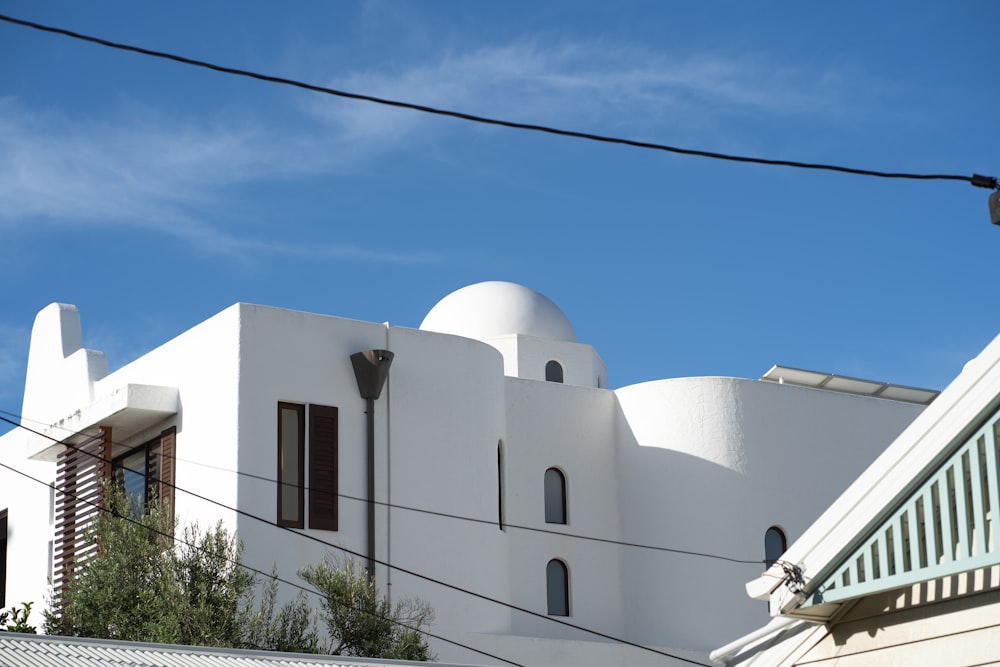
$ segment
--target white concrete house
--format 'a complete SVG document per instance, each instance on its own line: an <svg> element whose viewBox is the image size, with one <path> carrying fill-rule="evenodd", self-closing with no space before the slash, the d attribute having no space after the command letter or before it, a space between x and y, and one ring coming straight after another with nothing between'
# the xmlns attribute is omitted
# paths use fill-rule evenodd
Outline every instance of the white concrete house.
<svg viewBox="0 0 1000 667"><path fill-rule="evenodd" d="M41 605L51 575L58 586L80 554L77 539L87 508L73 498L93 492L97 480L110 477L138 491L149 484L171 502L181 522L222 520L246 542L246 564L293 579L297 569L343 547L374 566L377 581L391 596L414 595L428 600L438 613L434 633L526 665L672 664L665 653L706 663L711 649L768 621L767 606L742 594L742 583L760 573L765 557L774 559L935 398L932 392L774 366L761 380L715 377L665 379L612 390L605 365L592 347L577 341L571 322L550 299L517 284L489 281L464 288L440 300L417 329L238 303L110 374L103 353L83 349L79 314L73 306L53 304L40 311L33 326L21 425L0 439L0 483L6 605L32 600ZM444 661L492 663L496 661L435 640L431 645Z"/></svg>
<svg viewBox="0 0 1000 667"><path fill-rule="evenodd" d="M745 586L750 596L769 600L774 619L710 654L719 664L761 667L884 665L933 665L937 667L967 667L1000 664L1000 543L997 539L996 514L1000 498L1000 336L964 367L962 372L935 400L781 557L781 561Z"/></svg>

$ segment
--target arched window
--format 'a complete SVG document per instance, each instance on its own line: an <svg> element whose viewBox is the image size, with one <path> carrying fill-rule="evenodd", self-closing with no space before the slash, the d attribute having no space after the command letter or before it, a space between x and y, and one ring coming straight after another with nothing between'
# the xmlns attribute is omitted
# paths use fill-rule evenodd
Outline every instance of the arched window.
<svg viewBox="0 0 1000 667"><path fill-rule="evenodd" d="M551 559L548 564L546 570L547 596L547 614L557 616L569 616L569 594L568 571L565 563L557 559Z"/></svg>
<svg viewBox="0 0 1000 667"><path fill-rule="evenodd" d="M545 523L567 524L566 499L566 481L562 472L555 468L550 468L545 471L544 482Z"/></svg>
<svg viewBox="0 0 1000 667"><path fill-rule="evenodd" d="M562 366L556 360L551 360L547 362L545 369L545 380L551 382L563 383L564 379L563 370Z"/></svg>
<svg viewBox="0 0 1000 667"><path fill-rule="evenodd" d="M779 560L780 556L787 550L787 540L783 531L776 526L772 526L766 531L764 540L765 552L765 563L769 567Z"/></svg>

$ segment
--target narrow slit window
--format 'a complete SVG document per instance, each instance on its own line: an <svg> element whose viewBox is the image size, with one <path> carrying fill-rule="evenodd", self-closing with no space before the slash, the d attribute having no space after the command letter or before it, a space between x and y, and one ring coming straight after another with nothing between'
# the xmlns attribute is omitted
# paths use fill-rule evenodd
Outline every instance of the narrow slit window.
<svg viewBox="0 0 1000 667"><path fill-rule="evenodd" d="M547 614L555 616L569 616L569 591L568 570L564 562L558 559L551 559L548 564L546 570L547 594Z"/></svg>
<svg viewBox="0 0 1000 667"><path fill-rule="evenodd" d="M497 451L497 469L498 491L498 525L500 530L504 530L504 488L503 465L503 443L499 440Z"/></svg>
<svg viewBox="0 0 1000 667"><path fill-rule="evenodd" d="M561 471L555 468L550 468L545 471L544 482L545 523L567 524L567 513L566 509L567 499L565 477Z"/></svg>
<svg viewBox="0 0 1000 667"><path fill-rule="evenodd" d="M0 510L0 609L6 606L5 596L6 586L7 556L8 518L8 509Z"/></svg>

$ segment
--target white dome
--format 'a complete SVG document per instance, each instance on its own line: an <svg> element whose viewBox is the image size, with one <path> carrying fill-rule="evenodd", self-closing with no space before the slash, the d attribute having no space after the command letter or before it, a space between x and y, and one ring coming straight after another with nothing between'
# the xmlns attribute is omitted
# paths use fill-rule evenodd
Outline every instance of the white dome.
<svg viewBox="0 0 1000 667"><path fill-rule="evenodd" d="M573 342L578 340L569 320L557 305L542 294L518 284L501 281L488 281L467 286L447 295L432 308L420 325L420 329L463 336L481 340L511 334L519 334L548 339Z"/></svg>

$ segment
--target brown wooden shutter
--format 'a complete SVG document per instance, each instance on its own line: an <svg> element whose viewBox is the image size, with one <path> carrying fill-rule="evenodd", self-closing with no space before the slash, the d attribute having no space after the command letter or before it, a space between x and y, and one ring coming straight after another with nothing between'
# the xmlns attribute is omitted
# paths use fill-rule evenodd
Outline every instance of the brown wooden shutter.
<svg viewBox="0 0 1000 667"><path fill-rule="evenodd" d="M111 428L101 427L96 436L90 437L79 444L67 444L57 457L55 535L53 574L53 586L56 597L66 589L76 570L93 551L95 546L86 544L87 532L104 502L103 484L111 481Z"/></svg>
<svg viewBox="0 0 1000 667"><path fill-rule="evenodd" d="M315 405L309 405L309 528L336 531L338 527L338 409L334 407Z"/></svg>
<svg viewBox="0 0 1000 667"><path fill-rule="evenodd" d="M176 437L176 426L163 430L160 437L160 457L158 490L160 507L169 507L170 514L174 516L175 484Z"/></svg>

